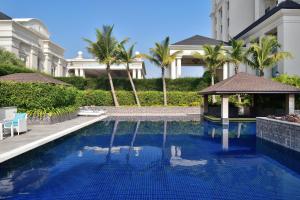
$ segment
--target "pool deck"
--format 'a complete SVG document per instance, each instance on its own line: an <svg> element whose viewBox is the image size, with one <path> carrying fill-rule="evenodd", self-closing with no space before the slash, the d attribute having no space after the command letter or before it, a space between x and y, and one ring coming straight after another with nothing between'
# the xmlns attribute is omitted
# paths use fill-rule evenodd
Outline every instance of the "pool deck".
<svg viewBox="0 0 300 200"><path fill-rule="evenodd" d="M78 117L74 119L60 123L49 125L32 125L28 126L29 130L26 134L17 135L14 137L7 137L3 140L0 141L0 163L4 162L12 158L22 154L45 144L55 140L94 123L103 120L108 116L104 115L99 117Z"/></svg>
<svg viewBox="0 0 300 200"><path fill-rule="evenodd" d="M133 107L125 106L127 107L121 106L123 107L99 107L106 111L108 116L107 120L131 121L137 121L135 120L144 121L162 121L160 120L169 121L199 121L201 118L201 110L202 110L200 106L196 107L178 107L174 106L166 107L159 106L145 107Z"/></svg>

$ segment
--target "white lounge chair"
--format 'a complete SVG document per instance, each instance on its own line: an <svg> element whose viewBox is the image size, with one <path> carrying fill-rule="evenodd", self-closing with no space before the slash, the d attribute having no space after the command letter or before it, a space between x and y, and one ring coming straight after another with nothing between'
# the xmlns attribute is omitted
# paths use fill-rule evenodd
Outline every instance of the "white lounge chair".
<svg viewBox="0 0 300 200"><path fill-rule="evenodd" d="M81 107L78 113L79 116L100 116L106 113L107 112L101 109L99 109L95 107L83 107L82 109Z"/></svg>
<svg viewBox="0 0 300 200"><path fill-rule="evenodd" d="M4 130L10 130L11 134L11 138L12 136L13 138L15 130L18 134L18 135L23 132L27 132L28 131L27 124L27 114L25 113L16 113L13 120L5 120L3 124L4 128Z"/></svg>

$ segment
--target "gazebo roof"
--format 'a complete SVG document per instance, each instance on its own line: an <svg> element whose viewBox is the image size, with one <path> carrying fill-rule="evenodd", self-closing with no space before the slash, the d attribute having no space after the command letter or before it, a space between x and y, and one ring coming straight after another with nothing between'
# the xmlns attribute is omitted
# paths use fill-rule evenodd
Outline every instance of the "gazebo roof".
<svg viewBox="0 0 300 200"><path fill-rule="evenodd" d="M226 45L227 44L226 42L214 39L203 36L197 35L195 35L191 37L175 43L171 45L208 45L206 44L211 45L217 45L222 44Z"/></svg>
<svg viewBox="0 0 300 200"><path fill-rule="evenodd" d="M216 84L205 89L199 92L203 95L224 94L275 94L279 93L284 94L293 94L300 93L300 89L292 86L273 81L269 79L248 74L249 73L239 73L231 77Z"/></svg>
<svg viewBox="0 0 300 200"><path fill-rule="evenodd" d="M53 78L49 76L47 76L37 73L14 73L16 74L12 74L0 77L0 81L8 81L26 83L42 83L53 84L66 85L70 85L64 82Z"/></svg>

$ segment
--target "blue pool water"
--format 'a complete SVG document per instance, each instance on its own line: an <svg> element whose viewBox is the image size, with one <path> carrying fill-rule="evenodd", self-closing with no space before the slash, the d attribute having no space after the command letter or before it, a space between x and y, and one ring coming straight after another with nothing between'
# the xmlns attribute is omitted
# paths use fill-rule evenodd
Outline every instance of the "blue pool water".
<svg viewBox="0 0 300 200"><path fill-rule="evenodd" d="M0 165L0 199L123 199L135 199L139 200L150 199L265 199L300 199L300 158L299 154L255 138L255 123L232 123L228 129L217 124L206 122L128 122L108 121L94 124L71 135L51 143Z"/></svg>

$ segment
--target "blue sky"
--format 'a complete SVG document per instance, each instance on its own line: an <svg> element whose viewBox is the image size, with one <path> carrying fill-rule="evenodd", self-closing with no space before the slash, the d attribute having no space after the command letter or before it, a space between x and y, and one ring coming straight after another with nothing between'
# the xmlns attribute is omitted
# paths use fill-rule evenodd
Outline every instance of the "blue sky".
<svg viewBox="0 0 300 200"><path fill-rule="evenodd" d="M175 0L47 0L1 0L1 11L14 18L37 18L43 21L50 31L52 40L65 48L65 58L72 58L76 56L78 50L83 50L86 57L90 57L86 51L86 44L81 38L94 39L95 33L95 28L101 28L103 24L115 24L114 34L120 40L127 37L131 38L131 42L136 43L137 47L136 50L147 54L149 49L155 42L163 40L166 36L170 36L172 43L197 34L207 36L211 36L210 11L210 0L187 0L183 1ZM160 77L160 69L147 62L147 77ZM183 75L188 76L200 76L203 70L192 68L183 69Z"/></svg>

